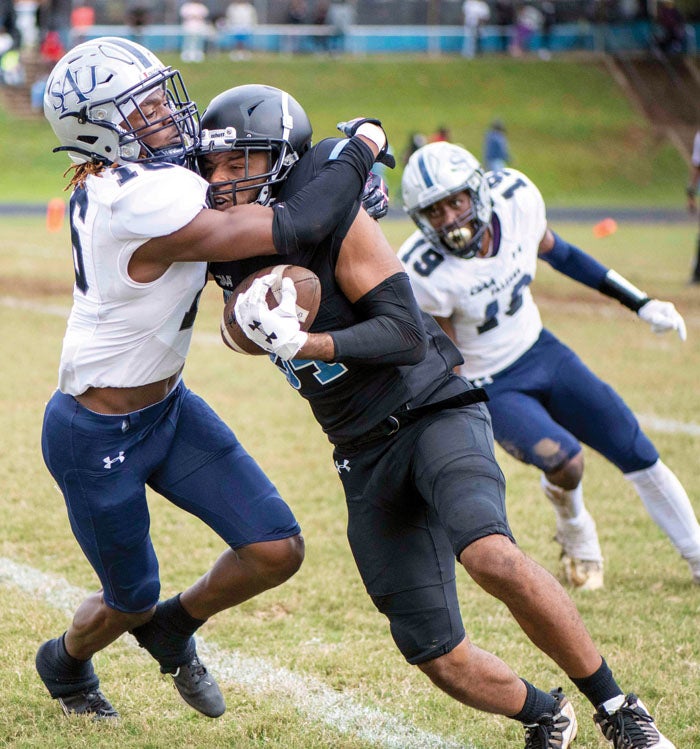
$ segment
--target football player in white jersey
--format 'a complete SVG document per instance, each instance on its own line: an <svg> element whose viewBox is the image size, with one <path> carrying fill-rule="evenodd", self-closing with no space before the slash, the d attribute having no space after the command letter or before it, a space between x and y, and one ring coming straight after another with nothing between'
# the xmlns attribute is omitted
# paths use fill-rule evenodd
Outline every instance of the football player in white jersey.
<svg viewBox="0 0 700 749"><path fill-rule="evenodd" d="M663 462L622 398L584 366L578 356L544 328L530 289L539 258L566 275L622 302L659 333L674 330L685 340L685 322L671 303L651 299L616 273L561 238L548 227L543 199L535 185L523 173L510 169L484 174L473 154L454 144L430 144L413 154L402 181L404 207L419 228L399 249L421 308L433 315L457 344L465 360L459 371L468 379L486 386L496 440L515 458L540 468L542 489L554 506L565 574L572 585L590 590L603 586L603 559L593 519L585 508L582 491L583 455L580 442L586 443L616 465L635 488L648 512L689 564L694 582L700 583L700 529L688 496L677 478Z"/></svg>
<svg viewBox="0 0 700 749"><path fill-rule="evenodd" d="M181 377L209 261L286 253L333 228L356 204L375 157L387 141L377 121L358 120L330 168L310 182L303 194L273 208L250 204L219 212L206 207L207 182L185 167L199 138L199 115L177 71L163 65L149 50L125 39L105 37L76 46L56 64L47 82L44 113L74 166L70 212L75 281L73 301L60 361L58 389L47 404L42 434L43 457L65 498L72 529L103 587L81 604L65 634L44 643L37 652L36 667L51 696L69 713L83 713L102 719L118 715L99 687L91 657L128 630L158 662L162 672L172 674L176 688L187 703L209 717L219 717L225 710L224 696L197 656L193 634L210 616L283 582L298 570L305 552L299 526L287 504L230 430L203 401L185 387ZM211 570L180 594L161 603L158 564L150 539L146 485L209 525L228 545Z"/></svg>

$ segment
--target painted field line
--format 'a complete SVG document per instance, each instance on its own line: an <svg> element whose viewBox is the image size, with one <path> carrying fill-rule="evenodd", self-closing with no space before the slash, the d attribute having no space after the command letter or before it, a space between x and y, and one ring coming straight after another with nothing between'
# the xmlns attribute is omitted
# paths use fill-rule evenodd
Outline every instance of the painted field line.
<svg viewBox="0 0 700 749"><path fill-rule="evenodd" d="M393 749L469 749L465 744L422 730L407 723L406 719L386 713L376 708L363 705L349 693L339 693L314 677L299 675L287 669L278 667L262 658L249 657L237 650L230 651L208 643L198 636L197 640L198 650L220 682L242 686L251 693L285 698L312 721L325 723L340 732L355 735L377 746ZM0 557L0 584L15 587L65 613L70 616L89 592L72 585L62 578L13 561L5 557ZM139 649L134 639L127 635L123 640L134 646L143 657L148 657Z"/></svg>
<svg viewBox="0 0 700 749"><path fill-rule="evenodd" d="M700 424L689 422L683 422L671 419L662 418L652 415L636 415L642 426L656 432L672 434L684 434L692 436L700 436Z"/></svg>
<svg viewBox="0 0 700 749"><path fill-rule="evenodd" d="M70 312L70 306L60 305L44 305L34 300L8 296L0 296L0 305L6 307L14 309L23 309L44 314L61 317L67 319Z"/></svg>

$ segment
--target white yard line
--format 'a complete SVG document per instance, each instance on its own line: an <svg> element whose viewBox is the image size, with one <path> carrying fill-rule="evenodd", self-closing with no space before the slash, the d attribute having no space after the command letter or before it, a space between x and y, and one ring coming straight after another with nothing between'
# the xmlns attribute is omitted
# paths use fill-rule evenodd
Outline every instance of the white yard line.
<svg viewBox="0 0 700 749"><path fill-rule="evenodd" d="M313 722L324 723L342 733L353 734L377 746L393 749L468 749L464 744L420 729L409 724L405 718L387 713L376 708L363 705L349 693L337 692L319 679L298 674L260 658L250 657L237 650L230 651L206 642L198 635L197 640L198 650L220 682L243 687L251 693L285 698ZM17 588L36 599L42 599L49 605L71 615L89 592L72 585L62 578L0 556L0 584ZM125 641L137 648L135 640L127 635Z"/></svg>
<svg viewBox="0 0 700 749"><path fill-rule="evenodd" d="M689 422L683 422L671 419L668 419L646 414L636 415L642 426L656 432L672 434L684 434L692 436L700 436L700 424Z"/></svg>

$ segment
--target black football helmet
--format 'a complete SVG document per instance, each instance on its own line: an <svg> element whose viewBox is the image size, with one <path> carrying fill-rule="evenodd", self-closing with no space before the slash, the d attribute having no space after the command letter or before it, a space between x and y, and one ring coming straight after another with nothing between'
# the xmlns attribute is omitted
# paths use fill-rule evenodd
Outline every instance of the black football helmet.
<svg viewBox="0 0 700 749"><path fill-rule="evenodd" d="M236 204L236 193L251 189L249 179L264 177L256 202L266 206L274 197L276 188L286 177L292 166L311 146L312 129L309 119L301 105L287 92L267 85L251 84L233 87L215 97L207 107L201 118L201 141L198 150L199 171L206 177L207 168L204 158L207 154L228 151L241 151L245 153L246 176L232 181L212 183L209 188L209 201L212 206L217 197L226 196ZM250 152L266 152L268 156L268 167L265 173L248 176L248 156Z"/></svg>

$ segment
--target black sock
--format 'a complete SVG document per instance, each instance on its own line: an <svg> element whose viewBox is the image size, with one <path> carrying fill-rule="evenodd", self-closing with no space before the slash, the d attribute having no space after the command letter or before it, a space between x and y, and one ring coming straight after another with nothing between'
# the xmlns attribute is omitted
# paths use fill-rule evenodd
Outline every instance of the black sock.
<svg viewBox="0 0 700 749"><path fill-rule="evenodd" d="M148 622L130 631L136 638L140 646L145 648L158 662L163 673L175 671L178 667L192 660L196 652L193 634L206 620L197 619L189 615L180 602L180 593L172 598L158 603L153 618Z"/></svg>
<svg viewBox="0 0 700 749"><path fill-rule="evenodd" d="M522 722L523 724L530 725L537 723L543 715L554 715L558 704L552 695L537 688L524 679L521 679L527 690L525 703L521 711L512 717L515 720Z"/></svg>
<svg viewBox="0 0 700 749"><path fill-rule="evenodd" d="M604 702L612 698L623 694L604 658L600 666L592 675L582 678L571 678L571 680L586 698L597 708Z"/></svg>
<svg viewBox="0 0 700 749"><path fill-rule="evenodd" d="M163 619L167 620L169 629L175 633L184 637L190 637L193 633L207 621L194 618L185 610L181 603L180 599L181 593L165 601L161 602L157 605L156 614Z"/></svg>
<svg viewBox="0 0 700 749"><path fill-rule="evenodd" d="M36 668L50 694L54 698L65 696L82 691L93 691L99 687L99 679L95 673L91 658L85 661L74 658L66 650L64 641L65 633L60 637L46 642L40 647L36 657Z"/></svg>

